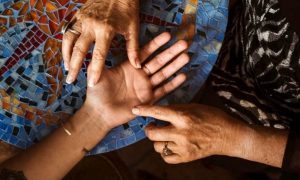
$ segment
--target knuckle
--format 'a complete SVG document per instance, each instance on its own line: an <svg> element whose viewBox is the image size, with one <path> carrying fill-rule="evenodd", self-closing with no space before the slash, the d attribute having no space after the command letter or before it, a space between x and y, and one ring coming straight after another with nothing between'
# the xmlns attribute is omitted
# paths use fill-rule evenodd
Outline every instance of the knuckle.
<svg viewBox="0 0 300 180"><path fill-rule="evenodd" d="M66 32L63 36L63 42L71 40L71 34L67 32L67 34Z"/></svg>
<svg viewBox="0 0 300 180"><path fill-rule="evenodd" d="M91 74L93 74L94 78L97 78L100 72L100 70L94 67L90 69L89 72Z"/></svg>
<svg viewBox="0 0 300 180"><path fill-rule="evenodd" d="M159 42L158 43L158 39L154 38L151 42L150 45L154 47L160 47L161 46Z"/></svg>
<svg viewBox="0 0 300 180"><path fill-rule="evenodd" d="M197 151L195 147L194 146L190 146L189 150L190 148L189 153L190 151L189 155L192 157L195 157L197 153Z"/></svg>
<svg viewBox="0 0 300 180"><path fill-rule="evenodd" d="M154 143L154 148L156 152L160 153L160 151L161 153L160 148L158 143Z"/></svg>
<svg viewBox="0 0 300 180"><path fill-rule="evenodd" d="M164 70L160 70L162 71L159 71L158 76L161 77L161 78L163 81L167 79L167 76Z"/></svg>
<svg viewBox="0 0 300 180"><path fill-rule="evenodd" d="M172 80L169 82L169 86L172 91L177 85L174 81L173 81ZM166 77L165 81L167 79ZM167 93L167 90L166 91ZM169 91L170 91L170 90L169 89Z"/></svg>
<svg viewBox="0 0 300 180"><path fill-rule="evenodd" d="M184 133L182 140L184 145L184 147L188 148L190 143L189 141L189 137L186 135L185 134L187 133Z"/></svg>
<svg viewBox="0 0 300 180"><path fill-rule="evenodd" d="M75 72L80 68L78 66L74 64L70 64L69 71L69 73L74 72Z"/></svg>
<svg viewBox="0 0 300 180"><path fill-rule="evenodd" d="M101 49L97 48L96 47L93 51L93 60L95 60L99 61L104 59L105 58L105 54L103 53Z"/></svg>
<svg viewBox="0 0 300 180"><path fill-rule="evenodd" d="M155 108L154 110L153 108L153 113L154 115L158 115L158 116L162 114L160 110Z"/></svg>
<svg viewBox="0 0 300 180"><path fill-rule="evenodd" d="M177 111L177 115L181 120L182 118L183 122L187 123L188 122L192 119L191 118L189 112L185 111Z"/></svg>
<svg viewBox="0 0 300 180"><path fill-rule="evenodd" d="M172 49L168 49L167 52L168 56L172 57L176 56L179 52Z"/></svg>
<svg viewBox="0 0 300 180"><path fill-rule="evenodd" d="M158 64L160 65L164 65L164 60L165 59L161 58L162 57L158 55L158 56L155 57Z"/></svg>
<svg viewBox="0 0 300 180"><path fill-rule="evenodd" d="M144 47L142 51L143 54L148 55L152 54L151 47L148 45Z"/></svg>
<svg viewBox="0 0 300 180"><path fill-rule="evenodd" d="M73 54L78 55L76 56L80 55L84 55L85 53L82 48L83 47L81 47L77 45L76 44L73 48Z"/></svg>
<svg viewBox="0 0 300 180"><path fill-rule="evenodd" d="M161 93L164 95L168 94L167 93L167 90L165 86L164 85L161 89Z"/></svg>

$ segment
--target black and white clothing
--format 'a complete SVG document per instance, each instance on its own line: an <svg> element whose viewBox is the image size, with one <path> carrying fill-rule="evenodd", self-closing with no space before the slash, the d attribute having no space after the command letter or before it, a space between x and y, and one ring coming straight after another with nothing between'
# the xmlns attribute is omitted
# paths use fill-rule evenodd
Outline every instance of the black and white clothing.
<svg viewBox="0 0 300 180"><path fill-rule="evenodd" d="M222 100L226 107L232 114L249 123L282 129L289 129L290 133L285 154L283 168L289 176L283 177L290 179L300 175L300 37L300 0L241 0L241 4L237 5L234 11L230 12L231 17L224 42L219 57L218 61L208 81L217 94Z"/></svg>
<svg viewBox="0 0 300 180"><path fill-rule="evenodd" d="M300 40L298 35L292 28L289 22L282 12L278 0L243 0L242 4L235 11L233 20L230 23L224 43L216 66L213 71L209 81L228 109L242 119L252 124L258 124L282 129L289 128L290 124L297 116L300 117Z"/></svg>

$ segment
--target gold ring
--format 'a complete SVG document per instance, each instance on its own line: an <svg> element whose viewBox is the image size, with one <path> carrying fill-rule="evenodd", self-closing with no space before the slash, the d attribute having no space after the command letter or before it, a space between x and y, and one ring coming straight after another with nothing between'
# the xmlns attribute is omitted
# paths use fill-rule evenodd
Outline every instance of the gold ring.
<svg viewBox="0 0 300 180"><path fill-rule="evenodd" d="M62 27L61 33L64 35L67 31L69 31L74 34L78 35L82 34L81 33L71 27L74 25L75 21L73 20L69 21L71 22L66 22Z"/></svg>
<svg viewBox="0 0 300 180"><path fill-rule="evenodd" d="M164 156L169 156L175 154L172 152L173 151L169 149L168 146L168 140L166 143L165 141L165 145L163 149L162 154Z"/></svg>

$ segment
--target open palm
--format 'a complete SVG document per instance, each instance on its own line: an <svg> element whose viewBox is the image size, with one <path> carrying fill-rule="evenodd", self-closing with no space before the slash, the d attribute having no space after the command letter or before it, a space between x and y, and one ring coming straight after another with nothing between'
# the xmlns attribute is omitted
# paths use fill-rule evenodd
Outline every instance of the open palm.
<svg viewBox="0 0 300 180"><path fill-rule="evenodd" d="M143 104L152 104L179 86L186 80L186 76L183 73L178 75L170 81L165 83L165 81L190 61L188 55L182 52L187 48L187 43L183 41L179 41L166 50L145 63L142 69L136 69L127 61L114 68L104 70L99 83L95 86L87 89L87 98L86 103L88 103L90 107L95 108L100 111L102 118L114 125L111 126L116 126L124 123L135 117L130 110L135 106ZM160 47L170 40L170 35L167 33L163 33L154 39L143 48L140 55L143 62Z"/></svg>

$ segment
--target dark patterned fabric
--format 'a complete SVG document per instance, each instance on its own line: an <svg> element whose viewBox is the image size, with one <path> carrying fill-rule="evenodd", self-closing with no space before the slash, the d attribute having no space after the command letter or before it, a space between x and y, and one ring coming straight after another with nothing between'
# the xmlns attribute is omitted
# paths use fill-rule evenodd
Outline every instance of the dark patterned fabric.
<svg viewBox="0 0 300 180"><path fill-rule="evenodd" d="M283 129L288 128L293 120L300 116L300 80L299 76L300 70L300 49L299 36L294 32L286 18L283 14L277 0L244 0L231 15L233 15L227 33L217 64L209 80L209 82L221 98L228 109L237 116L251 124L256 124Z"/></svg>

